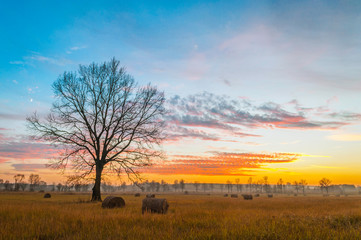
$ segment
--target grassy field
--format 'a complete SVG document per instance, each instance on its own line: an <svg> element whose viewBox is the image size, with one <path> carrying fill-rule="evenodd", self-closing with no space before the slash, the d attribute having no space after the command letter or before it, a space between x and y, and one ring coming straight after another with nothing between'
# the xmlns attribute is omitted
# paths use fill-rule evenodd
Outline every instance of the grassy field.
<svg viewBox="0 0 361 240"><path fill-rule="evenodd" d="M137 198L132 195L120 195L126 200L126 207L121 209L101 209L101 203L88 203L89 195L67 195L53 193L51 199L44 199L42 193L0 193L0 239L11 239L361 239L361 197L356 196L342 197L305 197L277 196L270 198L262 196L251 201L246 201L240 198L225 198L220 195L164 195L170 205L169 211L166 215L150 214L141 215L141 202L143 197Z"/></svg>

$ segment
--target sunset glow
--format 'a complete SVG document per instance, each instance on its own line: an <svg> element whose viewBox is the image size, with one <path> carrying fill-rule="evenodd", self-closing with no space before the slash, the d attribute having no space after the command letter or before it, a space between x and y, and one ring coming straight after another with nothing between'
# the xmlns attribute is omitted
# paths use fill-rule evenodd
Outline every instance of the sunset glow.
<svg viewBox="0 0 361 240"><path fill-rule="evenodd" d="M3 3L0 9L1 32L4 37L0 38L0 179L13 181L13 175L20 173L27 177L36 172L47 183L64 182L73 171L69 168L64 175L46 166L51 160L58 157L62 149L31 138L24 119L35 111L42 117L48 114L54 100L51 84L65 71L76 71L80 64L101 63L115 56L141 86L151 83L166 94L165 139L162 145L165 155L164 160L154 161L152 166L139 169L144 179L171 182L181 179L189 182L223 183L237 179L245 185L250 177L256 180L268 175L270 183L276 183L281 177L286 183L306 179L309 184L317 184L321 178L327 177L335 184L361 184L361 17L361 1L193 1L141 2L110 1L104 4L100 1L55 3L50 1L37 5L30 2L21 2L22 8L17 8L18 2ZM120 180L109 172L108 181L127 181L125 173Z"/></svg>

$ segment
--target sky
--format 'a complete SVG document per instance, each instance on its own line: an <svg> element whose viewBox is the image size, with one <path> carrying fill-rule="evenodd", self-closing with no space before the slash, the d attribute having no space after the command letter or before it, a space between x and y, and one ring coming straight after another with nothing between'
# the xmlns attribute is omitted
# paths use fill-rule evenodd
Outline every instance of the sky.
<svg viewBox="0 0 361 240"><path fill-rule="evenodd" d="M14 174L38 174L47 182L62 182L66 177L45 166L57 153L45 143L30 140L25 118L35 112L46 114L50 110L54 97L51 85L63 71L76 71L80 64L100 63L116 57L141 86L151 82L165 93L167 107L174 110L167 120L171 133L162 146L167 155L167 159L142 170L145 179L171 182L181 178L188 182L204 182L223 183L237 179L244 184L251 176L255 181L267 175L271 183L276 183L280 177L287 183L306 179L309 184L317 184L321 178L326 177L336 184L361 184L361 58L361 2L357 1L58 1L6 1L0 7L0 153L0 179L13 181Z"/></svg>

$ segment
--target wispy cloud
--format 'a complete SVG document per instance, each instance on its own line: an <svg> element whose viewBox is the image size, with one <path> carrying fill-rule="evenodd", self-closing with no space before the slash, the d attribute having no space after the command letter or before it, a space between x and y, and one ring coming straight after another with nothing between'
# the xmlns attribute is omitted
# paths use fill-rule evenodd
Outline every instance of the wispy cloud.
<svg viewBox="0 0 361 240"><path fill-rule="evenodd" d="M185 97L181 97L177 95L169 99L168 106L170 113L167 117L168 124L172 130L172 135L178 138L187 136L204 139L215 140L221 139L215 135L209 135L207 131L211 130L218 131L233 137L260 137L256 134L247 133L244 129L250 130L263 128L270 129L277 128L307 130L333 130L341 127L361 120L360 114L347 112L348 113L331 113L327 106L314 107L310 108L304 107L297 101L295 100L283 105L272 102L268 102L258 105L253 104L249 99L235 99L225 96L212 94L207 92L191 95Z"/></svg>
<svg viewBox="0 0 361 240"><path fill-rule="evenodd" d="M297 160L303 155L296 153L243 153L221 152L214 152L207 156L179 155L170 156L172 160L166 162L158 163L153 167L143 170L148 173L169 175L173 174L196 175L200 175L219 176L224 175L247 176L251 175L254 170L260 169L266 165L276 163L289 163Z"/></svg>
<svg viewBox="0 0 361 240"><path fill-rule="evenodd" d="M12 164L11 166L13 167L15 171L28 171L33 172L41 169L45 169L46 167L46 165L44 164Z"/></svg>
<svg viewBox="0 0 361 240"><path fill-rule="evenodd" d="M45 56L40 53L31 51L31 55L25 56L24 56L22 60L11 61L9 62L10 64L19 65L33 65L38 62L42 63L46 63L51 64L62 66L73 63L72 61L66 58L62 57L53 57Z"/></svg>
<svg viewBox="0 0 361 240"><path fill-rule="evenodd" d="M76 51L83 50L81 49L85 49L88 47L86 46L74 46L72 47L68 50L65 52L68 54L70 54Z"/></svg>

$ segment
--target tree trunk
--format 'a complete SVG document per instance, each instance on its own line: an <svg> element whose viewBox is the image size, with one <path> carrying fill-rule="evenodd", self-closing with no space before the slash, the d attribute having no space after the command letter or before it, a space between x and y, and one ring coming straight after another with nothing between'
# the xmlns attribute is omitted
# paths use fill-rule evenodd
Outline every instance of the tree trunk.
<svg viewBox="0 0 361 240"><path fill-rule="evenodd" d="M101 193L100 189L101 183L101 176L103 168L103 166L102 164L98 164L97 166L96 164L96 176L95 183L92 189L92 197L91 201L102 201L101 198Z"/></svg>

